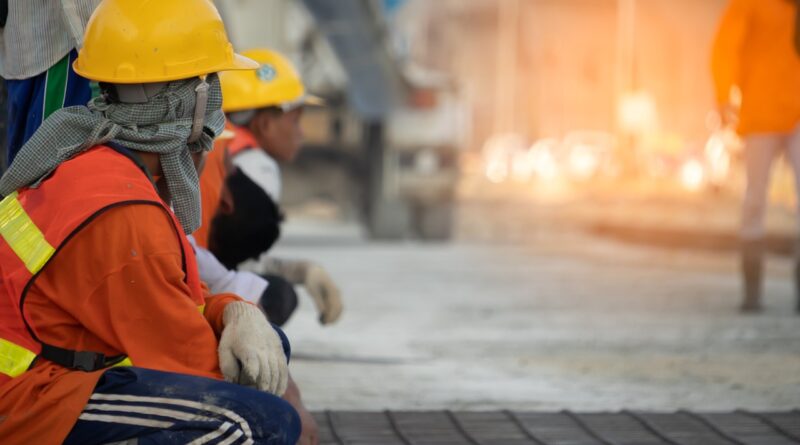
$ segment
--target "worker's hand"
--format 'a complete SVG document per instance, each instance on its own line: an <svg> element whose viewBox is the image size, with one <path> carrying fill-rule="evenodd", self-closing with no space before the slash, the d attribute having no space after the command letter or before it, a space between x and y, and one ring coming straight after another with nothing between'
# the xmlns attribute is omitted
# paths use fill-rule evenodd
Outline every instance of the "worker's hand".
<svg viewBox="0 0 800 445"><path fill-rule="evenodd" d="M335 322L339 317L343 309L340 293L338 288L329 275L322 267L314 264L309 264L303 284L309 294L313 299L319 314L319 322L324 325Z"/></svg>
<svg viewBox="0 0 800 445"><path fill-rule="evenodd" d="M724 128L731 127L735 127L738 123L738 111L736 107L730 104L721 104L717 106L717 111L720 121L721 127Z"/></svg>
<svg viewBox="0 0 800 445"><path fill-rule="evenodd" d="M249 262L242 265L243 269L252 271L261 274L272 274L277 275L296 285L303 285L313 299L319 314L319 320L323 325L335 322L341 314L343 307L339 289L326 271L320 266L308 261L280 259L266 255L262 255L258 262Z"/></svg>
<svg viewBox="0 0 800 445"><path fill-rule="evenodd" d="M319 428L314 418L304 405L301 399L300 391L298 387L290 376L288 387L283 397L288 403L292 405L298 413L301 421L301 434L296 445L319 445Z"/></svg>
<svg viewBox="0 0 800 445"><path fill-rule="evenodd" d="M317 445L320 443L319 438L319 429L315 420L309 411L303 407L297 409L297 410L301 420L301 434L297 445Z"/></svg>
<svg viewBox="0 0 800 445"><path fill-rule="evenodd" d="M280 337L271 326L262 312L254 305L241 301L235 301L226 305L223 312L224 328L221 335L218 349L220 368L227 381L256 388L280 396L286 391L288 380L288 368L287 359L284 353Z"/></svg>

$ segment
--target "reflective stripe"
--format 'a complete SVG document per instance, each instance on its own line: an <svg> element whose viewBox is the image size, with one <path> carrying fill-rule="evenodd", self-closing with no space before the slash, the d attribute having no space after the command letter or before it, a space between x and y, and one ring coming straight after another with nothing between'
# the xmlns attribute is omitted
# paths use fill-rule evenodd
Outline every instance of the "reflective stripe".
<svg viewBox="0 0 800 445"><path fill-rule="evenodd" d="M206 305L204 304L199 306L198 307L198 311L202 314L204 315L204 313Z"/></svg>
<svg viewBox="0 0 800 445"><path fill-rule="evenodd" d="M25 265L31 274L37 273L47 262L56 250L49 244L42 233L22 207L17 198L17 191L0 200L0 235Z"/></svg>
<svg viewBox="0 0 800 445"><path fill-rule="evenodd" d="M112 366L113 367L128 367L133 366L133 364L129 357L126 357L125 359L118 363Z"/></svg>
<svg viewBox="0 0 800 445"><path fill-rule="evenodd" d="M0 338L0 373L13 377L17 377L26 371L36 357L35 353L25 348L10 342L4 339Z"/></svg>

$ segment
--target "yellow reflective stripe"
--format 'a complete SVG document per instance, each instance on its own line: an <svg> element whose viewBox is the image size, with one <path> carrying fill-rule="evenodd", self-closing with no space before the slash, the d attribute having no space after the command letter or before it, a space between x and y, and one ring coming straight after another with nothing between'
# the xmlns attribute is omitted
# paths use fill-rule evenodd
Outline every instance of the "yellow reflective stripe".
<svg viewBox="0 0 800 445"><path fill-rule="evenodd" d="M37 354L25 348L1 338L0 339L0 373L5 374L13 378L19 376L27 370L35 358Z"/></svg>
<svg viewBox="0 0 800 445"><path fill-rule="evenodd" d="M112 366L113 367L133 366L133 364L129 357L126 357L125 359L118 363Z"/></svg>
<svg viewBox="0 0 800 445"><path fill-rule="evenodd" d="M23 208L17 198L17 191L0 200L0 234L32 274L37 273L47 262L56 250L48 243L43 234Z"/></svg>
<svg viewBox="0 0 800 445"><path fill-rule="evenodd" d="M204 314L205 309L206 305L204 304L199 306L198 307L198 311L202 314Z"/></svg>

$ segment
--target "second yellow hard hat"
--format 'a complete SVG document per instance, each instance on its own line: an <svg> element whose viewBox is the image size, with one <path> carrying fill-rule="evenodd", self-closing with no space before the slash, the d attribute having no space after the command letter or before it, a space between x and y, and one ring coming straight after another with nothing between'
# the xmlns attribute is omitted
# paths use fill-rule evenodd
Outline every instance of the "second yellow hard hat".
<svg viewBox="0 0 800 445"><path fill-rule="evenodd" d="M283 55L275 51L267 49L254 49L242 52L243 55L254 60L260 64L259 68L254 71L221 73L220 78L223 96L223 111L232 112L269 107L287 108L295 105L308 104L317 104L321 102L318 98L308 96L299 73L291 62Z"/></svg>

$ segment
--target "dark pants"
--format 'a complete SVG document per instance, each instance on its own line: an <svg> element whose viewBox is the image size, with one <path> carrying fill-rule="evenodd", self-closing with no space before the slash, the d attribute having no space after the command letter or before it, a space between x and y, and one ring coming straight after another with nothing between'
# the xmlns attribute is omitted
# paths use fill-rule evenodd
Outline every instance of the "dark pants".
<svg viewBox="0 0 800 445"><path fill-rule="evenodd" d="M77 75L72 68L72 64L78 53L74 50L46 71L32 78L16 80L6 80L7 96L7 165L10 165L19 150L39 127L44 119L60 108L77 105L86 105L92 95L90 81Z"/></svg>
<svg viewBox="0 0 800 445"><path fill-rule="evenodd" d="M83 412L65 441L65 445L99 445L137 438L140 445L170 444L185 444L196 440L200 443L263 444L294 444L299 438L301 423L297 412L283 399L268 393L226 382L205 378L133 367L121 367L108 369L103 375ZM275 329L280 334L287 360L290 354L288 341L280 329Z"/></svg>
<svg viewBox="0 0 800 445"><path fill-rule="evenodd" d="M263 277L268 281L269 285L262 295L259 303L263 308L266 313L269 320L274 325L281 326L285 324L297 308L298 301L296 292L293 284L281 277L276 275L264 275Z"/></svg>

